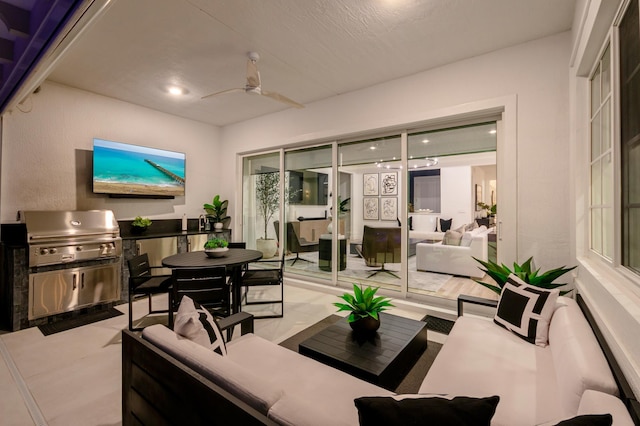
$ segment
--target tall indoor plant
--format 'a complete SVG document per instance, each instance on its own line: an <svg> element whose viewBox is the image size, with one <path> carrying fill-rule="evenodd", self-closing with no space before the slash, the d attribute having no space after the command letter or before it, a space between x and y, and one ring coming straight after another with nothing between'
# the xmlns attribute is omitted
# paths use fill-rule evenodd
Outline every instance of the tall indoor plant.
<svg viewBox="0 0 640 426"><path fill-rule="evenodd" d="M273 257L277 250L277 244L276 240L268 238L268 226L274 215L279 209L279 172L271 172L257 175L256 180L256 199L258 212L262 218L263 230L262 236L256 241L257 249L262 252L265 258Z"/></svg>

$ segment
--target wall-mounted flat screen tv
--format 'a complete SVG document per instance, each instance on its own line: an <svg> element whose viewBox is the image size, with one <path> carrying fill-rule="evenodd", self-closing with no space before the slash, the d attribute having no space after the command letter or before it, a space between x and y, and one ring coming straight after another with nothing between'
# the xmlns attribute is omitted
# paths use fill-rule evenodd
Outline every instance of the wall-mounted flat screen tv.
<svg viewBox="0 0 640 426"><path fill-rule="evenodd" d="M93 193L100 193L123 196L149 196L162 198L167 197L183 196L185 192L185 154L176 152L134 145L104 140L95 138L93 145Z"/></svg>

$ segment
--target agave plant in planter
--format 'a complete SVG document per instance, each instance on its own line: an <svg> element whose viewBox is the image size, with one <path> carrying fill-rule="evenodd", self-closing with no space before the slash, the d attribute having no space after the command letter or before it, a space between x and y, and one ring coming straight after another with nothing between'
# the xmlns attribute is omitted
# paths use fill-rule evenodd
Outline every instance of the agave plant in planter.
<svg viewBox="0 0 640 426"><path fill-rule="evenodd" d="M339 297L347 303L334 302L334 306L338 308L338 312L343 311L351 311L347 319L352 329L357 332L367 332L371 333L376 331L380 325L379 313L393 306L389 299L381 296L374 297L379 287L375 288L368 287L364 290L355 283L353 286L353 294L346 293Z"/></svg>
<svg viewBox="0 0 640 426"><path fill-rule="evenodd" d="M513 270L509 269L506 265L500 265L491 261L486 262L474 257L476 261L483 265L485 269L479 268L485 272L495 281L497 285L483 282L479 280L473 280L477 283L491 290L500 295L509 275L514 274L527 283L531 285L546 289L555 289L567 285L567 283L553 283L557 278L570 271L576 268L576 266L568 268L564 266L540 273L540 269L532 270L533 257L530 258L520 265L514 261ZM568 294L571 290L560 291L561 295Z"/></svg>

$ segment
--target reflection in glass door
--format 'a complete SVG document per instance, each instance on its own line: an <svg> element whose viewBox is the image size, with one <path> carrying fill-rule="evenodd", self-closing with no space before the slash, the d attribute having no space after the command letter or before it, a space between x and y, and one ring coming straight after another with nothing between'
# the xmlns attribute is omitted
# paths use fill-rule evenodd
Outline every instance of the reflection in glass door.
<svg viewBox="0 0 640 426"><path fill-rule="evenodd" d="M435 131L408 134L407 150L408 160L407 174L408 214L408 292L454 299L461 293L492 298L493 294L470 279L484 276L473 257L496 261L497 253L495 228L497 201L496 154L497 139L496 122Z"/></svg>
<svg viewBox="0 0 640 426"><path fill-rule="evenodd" d="M280 212L279 183L280 177L280 154L277 152L254 156L245 157L243 161L243 239L246 243L248 248L256 249L262 251L264 258L271 258L277 254L278 244L278 235L277 222Z"/></svg>
<svg viewBox="0 0 640 426"><path fill-rule="evenodd" d="M289 151L285 151L285 197L286 207L284 213L286 243L286 256L287 260L285 268L287 272L316 278L331 279L331 221L330 216L332 177L332 164L331 157L332 147L330 145Z"/></svg>
<svg viewBox="0 0 640 426"><path fill-rule="evenodd" d="M402 249L399 210L403 192L401 188L401 138L398 134L392 136L339 144L338 149L338 171L340 176L338 190L338 206L348 200L344 210L337 215L340 224L339 241L339 251L345 251L347 262L338 272L338 280L348 285L355 283L399 290L402 282Z"/></svg>

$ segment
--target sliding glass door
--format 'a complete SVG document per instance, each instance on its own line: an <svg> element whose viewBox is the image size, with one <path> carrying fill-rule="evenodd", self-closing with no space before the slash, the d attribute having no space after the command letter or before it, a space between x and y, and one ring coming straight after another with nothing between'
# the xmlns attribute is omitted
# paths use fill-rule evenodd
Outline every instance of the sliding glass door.
<svg viewBox="0 0 640 426"><path fill-rule="evenodd" d="M338 171L340 178L338 201L341 205L348 200L343 212L339 213L340 231L340 250L346 250L347 265L338 272L338 280L342 282L378 286L399 291L402 285L402 250L399 208L403 194L401 182L402 172L401 151L401 135L389 136L338 144Z"/></svg>
<svg viewBox="0 0 640 426"><path fill-rule="evenodd" d="M497 261L495 232L497 201L496 146L497 139L496 122L441 130L409 133L407 142L408 164L406 176L408 184L408 209L406 221L409 225L408 252L408 292L456 299L459 293L485 295L484 288L473 282L469 277L479 278L482 274L473 258ZM480 239L471 237L484 234Z"/></svg>
<svg viewBox="0 0 640 426"><path fill-rule="evenodd" d="M497 222L498 188L496 160L497 138L497 122L491 122L453 128L423 131L419 130L365 139L338 141L325 145L285 150L259 155L244 158L243 208L244 236L250 248L272 241L286 257L285 272L332 285L350 286L354 283L422 296L456 299L460 293L482 296L492 296L470 278L483 278L474 258L497 261L497 242L495 228ZM265 207L265 200L277 200L270 210Z"/></svg>

